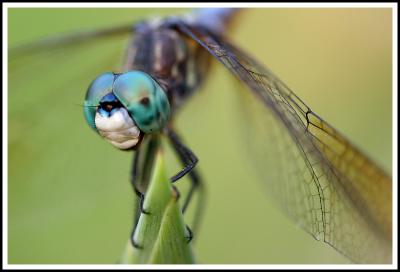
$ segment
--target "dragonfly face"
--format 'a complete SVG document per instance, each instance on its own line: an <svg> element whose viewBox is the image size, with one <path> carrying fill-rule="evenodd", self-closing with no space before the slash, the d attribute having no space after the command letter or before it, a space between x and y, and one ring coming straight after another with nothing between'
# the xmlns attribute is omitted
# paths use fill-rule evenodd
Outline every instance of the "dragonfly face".
<svg viewBox="0 0 400 272"><path fill-rule="evenodd" d="M122 74L106 73L101 75L92 82L87 91L84 103L84 113L87 123L114 146L120 149L130 149L135 147L140 141L144 134L161 131L168 121L170 114L170 107L168 99L165 93L159 84L151 77L144 72L136 71L130 71Z"/></svg>

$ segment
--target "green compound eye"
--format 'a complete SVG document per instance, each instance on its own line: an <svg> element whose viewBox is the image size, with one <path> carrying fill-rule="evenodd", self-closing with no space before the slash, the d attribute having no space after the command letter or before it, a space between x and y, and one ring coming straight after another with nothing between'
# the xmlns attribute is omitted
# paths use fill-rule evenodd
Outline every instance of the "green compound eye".
<svg viewBox="0 0 400 272"><path fill-rule="evenodd" d="M95 123L95 117L98 105L103 97L112 92L112 88L115 76L113 73L104 73L96 78L91 84L88 89L85 97L84 104L84 115L87 122L93 129L97 130Z"/></svg>
<svg viewBox="0 0 400 272"><path fill-rule="evenodd" d="M165 92L156 81L144 72L136 71L130 71L120 75L115 79L113 87L113 93L127 110L134 121L141 131L148 133L159 131L166 125L170 115L170 107L168 99Z"/></svg>

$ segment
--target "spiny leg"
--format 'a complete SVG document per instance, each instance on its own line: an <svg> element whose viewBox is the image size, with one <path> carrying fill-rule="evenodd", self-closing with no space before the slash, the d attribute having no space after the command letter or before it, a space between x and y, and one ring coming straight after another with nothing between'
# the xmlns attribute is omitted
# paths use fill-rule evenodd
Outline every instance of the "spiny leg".
<svg viewBox="0 0 400 272"><path fill-rule="evenodd" d="M172 185L172 188L174 192L175 197L174 195L174 197L177 202L180 198L180 193L176 186L174 185ZM189 225L184 226L186 227L188 233L187 242L189 242L193 239L193 235L191 229L187 226Z"/></svg>
<svg viewBox="0 0 400 272"><path fill-rule="evenodd" d="M156 153L159 148L159 135L149 135L144 139L143 139L140 146L137 150L133 161L131 173L131 183L133 188L135 192L139 197L137 204L137 210L134 221L134 226L131 235L131 241L133 246L137 248L142 248L134 241L133 237L136 230L140 215L144 214L148 215L152 213L144 209L144 195L147 190L150 181L155 159Z"/></svg>
<svg viewBox="0 0 400 272"><path fill-rule="evenodd" d="M140 249L143 247L141 246L135 241L134 236L135 233L137 228L140 216L141 210L140 206L141 206L140 202L142 201L138 198L136 202L136 212L134 218L134 224L131 233L130 240L133 247Z"/></svg>
<svg viewBox="0 0 400 272"><path fill-rule="evenodd" d="M168 136L172 143L173 147L175 151L178 155L180 159L184 166L182 170L172 177L171 176L171 180L173 183L175 182L187 174L190 173L193 168L194 168L198 161L198 159L196 156L189 148L185 146L179 136L170 128L167 131Z"/></svg>
<svg viewBox="0 0 400 272"><path fill-rule="evenodd" d="M199 174L194 167L198 161L197 157L195 155L189 148L185 146L183 142L177 134L169 127L167 134L172 144L174 151L175 151L184 167L180 172L171 178L171 180L173 183L177 181L185 175L188 174L191 182L191 185L188 193L185 199L182 210L183 214L185 212L191 200L193 195L196 190L199 192L198 197L198 204L196 208L194 222L194 229L197 230L198 225L200 222L204 208L204 201L203 199L205 195L204 189L204 185L201 178ZM186 226L188 230L189 234L188 241L192 240L192 232L188 226Z"/></svg>
<svg viewBox="0 0 400 272"><path fill-rule="evenodd" d="M136 186L136 184L138 176L138 163L140 154L140 150L139 148L134 156L131 172L131 176L130 181L135 193L138 197L137 201L136 202L136 207L137 205L136 212L134 217L134 221L133 228L131 234L131 244L136 248L142 248L134 239L134 235L137 227L141 212L142 213L146 214L150 214L149 212L145 211L143 207L144 199L144 194L139 191Z"/></svg>

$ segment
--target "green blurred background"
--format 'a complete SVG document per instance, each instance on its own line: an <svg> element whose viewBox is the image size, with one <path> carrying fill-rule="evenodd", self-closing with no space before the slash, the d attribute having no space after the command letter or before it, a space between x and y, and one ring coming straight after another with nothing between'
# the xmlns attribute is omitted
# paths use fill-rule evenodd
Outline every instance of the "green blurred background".
<svg viewBox="0 0 400 272"><path fill-rule="evenodd" d="M93 133L84 120L81 107L87 86L93 78L105 71L118 70L129 36L113 39L105 39L78 47L62 48L30 56L9 56L8 121L8 262L14 264L115 263L125 247L132 224L134 195L129 184L129 171L132 155L126 152L120 152ZM391 171L392 134L391 47L391 9L277 9L249 9L241 14L229 36L239 45L265 64L290 86L317 113L347 136L387 171ZM292 263L349 263L346 259L328 246L315 240L280 213L264 194L250 169L242 166L242 162L251 163L251 159L237 152L238 137L233 137L237 132L236 111L230 102L234 86L231 78L217 62L212 74L203 88L178 115L176 125L188 144L200 158L199 167L207 184L208 197L204 220L194 248L199 263L262 263L269 264ZM124 23L160 15L183 13L185 9L90 9L30 9L14 8L8 10L8 31L10 47L50 35ZM179 167L168 152L170 175L174 174Z"/></svg>

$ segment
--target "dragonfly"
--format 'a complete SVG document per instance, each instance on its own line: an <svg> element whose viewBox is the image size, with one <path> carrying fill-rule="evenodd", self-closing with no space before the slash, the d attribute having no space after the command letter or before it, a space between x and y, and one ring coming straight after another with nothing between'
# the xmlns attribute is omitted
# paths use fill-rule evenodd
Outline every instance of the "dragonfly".
<svg viewBox="0 0 400 272"><path fill-rule="evenodd" d="M167 137L183 166L170 180L174 183L187 175L191 182L191 187L184 201L183 212L187 208L193 195L204 184L196 168L199 158L183 141L172 121L181 107L199 90L207 78L209 65L222 64L240 83L247 92L247 102L257 101L254 111L243 112L247 129L258 133L247 133L252 151L258 158L262 180L266 183L282 208L294 221L315 238L323 241L356 263L391 263L392 231L392 208L391 177L338 131L321 118L269 69L235 44L224 34L239 11L235 9L202 9L186 16L174 16L49 39L22 49L28 52L96 40L100 38L132 33L133 37L126 52L122 72L105 72L94 79L88 88L84 101L84 114L87 122L92 129L118 149L135 152L131 173L131 182L139 198L139 212L147 214L142 204L146 193L148 177L161 134ZM269 176L265 173L269 163L285 169L274 171L275 176ZM265 149L259 149L265 145L256 145L262 141L272 143ZM136 248L141 246L132 237L132 243Z"/></svg>

